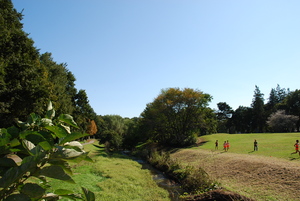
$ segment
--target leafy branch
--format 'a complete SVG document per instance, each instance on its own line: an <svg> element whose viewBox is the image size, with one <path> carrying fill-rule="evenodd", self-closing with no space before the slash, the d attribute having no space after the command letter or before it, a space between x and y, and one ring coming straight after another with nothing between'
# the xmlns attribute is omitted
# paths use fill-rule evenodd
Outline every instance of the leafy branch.
<svg viewBox="0 0 300 201"><path fill-rule="evenodd" d="M58 189L54 192L50 193L47 178L54 178L66 182L75 183L71 176L72 172L68 161L73 160L80 161L82 160L93 161L83 149L83 147L79 142L73 141L88 135L76 132L71 132L71 127L79 128L71 115L63 114L56 119L54 119L55 115L55 111L52 106L50 101L44 119L34 113L30 114L26 122L17 121L15 126L0 129L0 199L6 201L14 200L18 201L31 200L35 201L42 200L58 200L62 197L66 197L74 200L79 199L87 201L95 201L94 193L82 187L82 193L78 194L66 189ZM17 162L11 158L7 157L12 153L21 158L21 162ZM28 178L37 178L39 182L31 182L36 180Z"/></svg>

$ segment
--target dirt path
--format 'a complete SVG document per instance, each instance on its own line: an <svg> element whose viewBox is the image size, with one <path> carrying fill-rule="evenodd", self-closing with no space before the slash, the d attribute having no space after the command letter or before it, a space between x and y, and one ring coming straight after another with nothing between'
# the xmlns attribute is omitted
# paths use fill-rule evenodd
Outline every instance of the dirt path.
<svg viewBox="0 0 300 201"><path fill-rule="evenodd" d="M300 195L299 191L300 183L300 163L276 158L242 154L236 154L227 152L225 153L218 151L212 151L197 149L183 149L172 153L171 157L179 160L186 164L197 166L201 166L212 178L221 183L221 185L227 189L256 200L285 200L287 201L300 200Z"/></svg>

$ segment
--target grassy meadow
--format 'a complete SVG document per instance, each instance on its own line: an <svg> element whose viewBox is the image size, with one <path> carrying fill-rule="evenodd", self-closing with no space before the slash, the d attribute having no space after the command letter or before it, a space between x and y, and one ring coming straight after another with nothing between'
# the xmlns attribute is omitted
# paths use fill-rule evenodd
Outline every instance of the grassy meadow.
<svg viewBox="0 0 300 201"><path fill-rule="evenodd" d="M83 161L77 164L72 162L73 178L77 184L68 184L55 180L51 180L50 185L55 189L65 188L72 189L76 192L81 192L80 186L87 188L95 193L96 200L125 200L146 200L157 201L170 200L168 192L157 185L153 180L149 170L142 169L142 165L134 161L125 155L119 154L108 155L103 148L96 147L92 144L88 144L83 146L86 151L90 151L89 156L96 162L92 163ZM297 164L300 160L300 156L297 154L290 155L294 150L294 144L297 139L300 139L300 133L265 133L261 134L215 134L202 136L200 137L203 142L201 145L181 150L194 150L195 152L200 149L208 150L212 153L223 153L223 142L229 140L230 146L229 153L234 153L256 156L264 156L289 160L294 160ZM244 188L240 188L236 182L228 180L222 181L221 179L221 183L226 184L225 187L243 194ZM197 160L198 155L193 154L189 156L183 151L182 161L191 164L202 164ZM277 200L277 198L266 199L266 196L259 194L253 197L259 200ZM253 143L255 139L258 141L258 151L253 152ZM258 190L251 190L244 195L254 195ZM215 141L219 140L219 149L215 151ZM98 145L97 141L94 145Z"/></svg>
<svg viewBox="0 0 300 201"><path fill-rule="evenodd" d="M218 140L219 142L219 149L216 151L223 152L223 142L229 140L230 146L229 152L233 153L244 154L260 155L264 156L281 158L285 159L298 158L298 154L291 155L291 153L295 151L294 145L296 140L300 140L300 133L263 133L257 134L216 134L201 136L201 138L204 142L200 147L201 149L211 150L215 151L215 141ZM254 143L255 138L258 143L258 151L254 151ZM199 147L195 147L197 150Z"/></svg>
<svg viewBox="0 0 300 201"><path fill-rule="evenodd" d="M159 201L170 200L168 197L169 195L167 191L157 186L157 184L153 180L149 170L142 169L142 165L132 160L128 157L120 154L114 154L108 157L103 148L98 148L90 144L88 144L83 146L86 151L90 151L89 156L96 162L92 163L83 161L77 164L73 163L70 164L74 173L72 177L75 180L76 184L67 184L54 179L50 181L50 185L55 189L71 189L77 192L81 192L80 185L94 192L97 200L105 201L118 200L126 201L139 200Z"/></svg>

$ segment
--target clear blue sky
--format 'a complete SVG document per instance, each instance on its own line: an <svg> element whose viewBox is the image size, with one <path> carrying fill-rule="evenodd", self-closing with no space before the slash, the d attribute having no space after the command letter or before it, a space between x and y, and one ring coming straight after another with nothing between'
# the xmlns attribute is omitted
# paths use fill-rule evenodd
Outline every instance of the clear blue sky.
<svg viewBox="0 0 300 201"><path fill-rule="evenodd" d="M212 109L217 108L217 102L225 102L235 109L239 106L251 106L256 84L260 89L267 103L271 89L279 85L283 88L289 88L293 91L300 88L300 0L294 0L225 0L87 0L12 0L16 9L20 11L24 8L24 29L35 42L35 46L42 52L51 52L54 60L59 63L68 63L68 68L76 77L76 88L86 90L91 105L98 115L116 114L126 117L138 117L145 108L147 103L152 102L162 89L173 87L198 89L213 96L213 100L210 105Z"/></svg>

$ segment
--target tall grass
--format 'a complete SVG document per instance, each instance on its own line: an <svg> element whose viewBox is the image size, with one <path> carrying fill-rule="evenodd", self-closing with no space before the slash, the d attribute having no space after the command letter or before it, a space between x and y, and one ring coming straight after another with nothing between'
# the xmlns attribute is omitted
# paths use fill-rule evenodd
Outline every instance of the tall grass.
<svg viewBox="0 0 300 201"><path fill-rule="evenodd" d="M87 188L95 193L96 199L100 201L123 200L121 201L131 200L160 201L169 200L169 195L167 191L157 186L157 184L153 180L149 170L142 169L142 166L128 157L120 154L115 154L109 155L105 152L104 148L96 147L92 145L85 145L84 147L86 151L90 151L90 155L95 162L93 163L85 162L81 162L78 164L71 164L73 168L73 177L77 185L71 184L67 186L53 179L50 184L56 189L63 188L72 188L76 191L80 192L80 186Z"/></svg>
<svg viewBox="0 0 300 201"><path fill-rule="evenodd" d="M271 157L275 157L287 159L296 158L300 156L297 154L291 155L291 153L295 151L294 146L296 140L299 139L300 141L300 133L263 133L259 134L216 134L201 136L201 139L206 142L202 144L200 148L215 151L215 147L215 141L218 140L219 142L219 149L216 151L223 152L223 142L229 140L230 144L229 152L243 154L261 155ZM254 145L253 145L255 138L258 142L258 151L254 151ZM198 149L199 147L194 147L194 149Z"/></svg>

